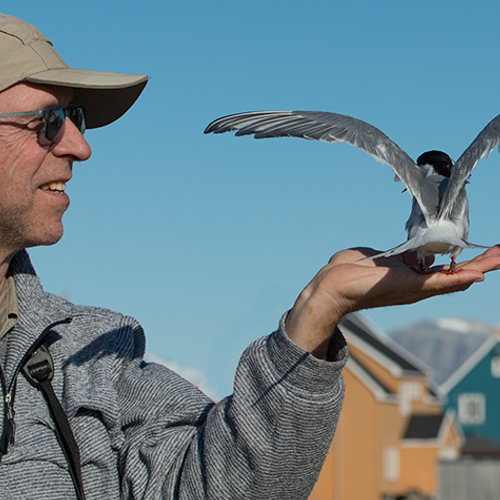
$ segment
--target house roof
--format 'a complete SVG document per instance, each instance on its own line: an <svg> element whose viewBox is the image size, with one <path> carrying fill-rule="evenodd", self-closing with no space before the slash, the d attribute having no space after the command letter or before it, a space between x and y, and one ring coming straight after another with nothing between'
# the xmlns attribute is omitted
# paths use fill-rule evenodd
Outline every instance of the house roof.
<svg viewBox="0 0 500 500"><path fill-rule="evenodd" d="M347 365L347 370L359 380L373 395L378 402L398 403L398 395L392 392L361 364L351 352Z"/></svg>
<svg viewBox="0 0 500 500"><path fill-rule="evenodd" d="M410 417L403 439L437 439L439 435L440 431L445 415L444 413L434 415L414 415Z"/></svg>
<svg viewBox="0 0 500 500"><path fill-rule="evenodd" d="M350 356L351 360L355 362L364 373L366 377L369 377L372 382L376 384L381 391L387 395L394 395L395 393L385 384L368 368L366 366L359 358L354 352L350 352Z"/></svg>
<svg viewBox="0 0 500 500"><path fill-rule="evenodd" d="M479 348L468 358L466 362L461 365L439 388L439 392L442 394L447 394L462 380L472 371L479 362L483 360L485 356L498 346L498 341L497 337L492 335L493 336L487 338Z"/></svg>
<svg viewBox="0 0 500 500"><path fill-rule="evenodd" d="M416 414L411 416L408 420L407 426L403 434L401 442L403 446L417 447L438 446L446 440L451 429L453 428L461 447L465 440L462 430L456 419L455 413L451 410L446 410L446 412L437 414Z"/></svg>
<svg viewBox="0 0 500 500"><path fill-rule="evenodd" d="M391 365L399 371L412 375L426 376L425 370L417 366L418 360L408 353L395 342L388 337L384 338L375 331L373 327L358 314L354 313L343 317L340 324L341 330L347 333L348 340L353 340L352 335L372 352L371 354L383 359L385 365Z"/></svg>
<svg viewBox="0 0 500 500"><path fill-rule="evenodd" d="M492 439L491 438L478 435L474 435L466 438L466 442L462 448L462 456L484 457L499 458L500 456L500 442Z"/></svg>

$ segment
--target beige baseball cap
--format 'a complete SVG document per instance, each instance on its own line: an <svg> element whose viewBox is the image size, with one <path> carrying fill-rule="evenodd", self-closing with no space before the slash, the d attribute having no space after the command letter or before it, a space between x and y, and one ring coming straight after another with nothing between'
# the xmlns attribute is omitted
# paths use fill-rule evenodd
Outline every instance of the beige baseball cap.
<svg viewBox="0 0 500 500"><path fill-rule="evenodd" d="M124 114L134 103L148 82L148 76L76 69L70 68L55 50L51 42L38 30L33 26L15 17L6 15L0 13L0 92L19 82L69 87L75 91L71 105L83 106L85 110L87 128L96 128L104 126L114 121Z"/></svg>

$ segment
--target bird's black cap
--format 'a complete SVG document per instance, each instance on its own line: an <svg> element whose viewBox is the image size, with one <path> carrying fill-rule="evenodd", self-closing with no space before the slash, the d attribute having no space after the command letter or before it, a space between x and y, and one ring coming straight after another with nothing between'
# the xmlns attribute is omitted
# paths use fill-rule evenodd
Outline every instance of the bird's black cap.
<svg viewBox="0 0 500 500"><path fill-rule="evenodd" d="M450 157L446 153L439 151L433 150L424 153L418 157L417 162L417 166L428 165L432 165L436 173L445 177L450 177L451 173L451 169L453 168L453 163Z"/></svg>

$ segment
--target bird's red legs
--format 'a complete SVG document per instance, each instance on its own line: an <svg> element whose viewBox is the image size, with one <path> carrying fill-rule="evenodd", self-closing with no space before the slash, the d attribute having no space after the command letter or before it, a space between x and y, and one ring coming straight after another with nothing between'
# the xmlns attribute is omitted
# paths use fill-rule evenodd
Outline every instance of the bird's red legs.
<svg viewBox="0 0 500 500"><path fill-rule="evenodd" d="M442 270L441 273L450 275L458 273L462 271L462 269L456 269L455 255L452 255L451 260L451 262L449 270Z"/></svg>

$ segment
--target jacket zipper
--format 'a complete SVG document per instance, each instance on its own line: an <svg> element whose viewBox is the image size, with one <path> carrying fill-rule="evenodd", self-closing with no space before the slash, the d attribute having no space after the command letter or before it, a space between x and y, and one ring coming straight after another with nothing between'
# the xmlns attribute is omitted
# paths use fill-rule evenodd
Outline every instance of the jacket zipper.
<svg viewBox="0 0 500 500"><path fill-rule="evenodd" d="M0 440L0 462L3 455L7 453L8 447L12 440L12 436L14 435L14 431L12 428L14 421L13 408L11 404L11 395L8 391L7 393L5 377L3 371L0 366L0 377L2 389L2 394L4 394L4 423L2 436Z"/></svg>
<svg viewBox="0 0 500 500"><path fill-rule="evenodd" d="M23 366L42 343L45 337L52 328L61 324L70 324L73 318L69 317L52 323L46 327L37 339L25 353L21 361L16 368L10 384L7 390L3 371L0 369L2 388L4 392L4 420L3 431L0 443L0 458L7 453L8 446L14 444L15 428L14 415L15 417L14 404L15 389L18 375Z"/></svg>

